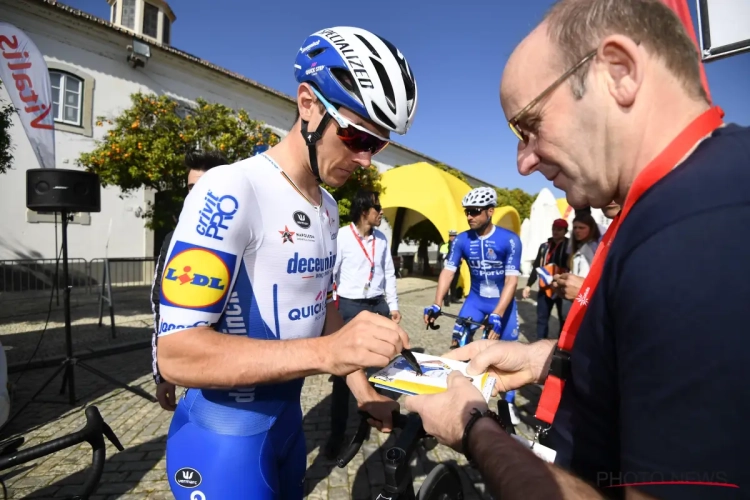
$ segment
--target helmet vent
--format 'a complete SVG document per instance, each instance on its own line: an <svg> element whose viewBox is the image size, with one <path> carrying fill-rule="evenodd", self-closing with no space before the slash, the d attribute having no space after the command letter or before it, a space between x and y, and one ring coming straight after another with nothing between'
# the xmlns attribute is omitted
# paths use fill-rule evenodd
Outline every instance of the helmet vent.
<svg viewBox="0 0 750 500"><path fill-rule="evenodd" d="M359 34L355 34L355 35L371 52L375 57L380 58L380 55L370 43L369 41L360 35Z"/></svg>
<svg viewBox="0 0 750 500"><path fill-rule="evenodd" d="M396 110L394 91L389 77L382 63L378 60L371 58L371 62L375 68L379 78L388 105L391 111L395 114Z"/></svg>
<svg viewBox="0 0 750 500"><path fill-rule="evenodd" d="M389 128L394 129L395 127L394 123L390 120L380 108L372 101L371 105L374 112L378 119L389 127Z"/></svg>
<svg viewBox="0 0 750 500"><path fill-rule="evenodd" d="M359 89L355 83L350 72L345 69L339 67L335 67L330 69L331 73L342 86L347 91L351 94L355 96L360 102L363 102Z"/></svg>
<svg viewBox="0 0 750 500"><path fill-rule="evenodd" d="M311 51L307 53L307 56L311 59L313 59L322 53L326 50L326 47L321 47L323 48L318 48Z"/></svg>

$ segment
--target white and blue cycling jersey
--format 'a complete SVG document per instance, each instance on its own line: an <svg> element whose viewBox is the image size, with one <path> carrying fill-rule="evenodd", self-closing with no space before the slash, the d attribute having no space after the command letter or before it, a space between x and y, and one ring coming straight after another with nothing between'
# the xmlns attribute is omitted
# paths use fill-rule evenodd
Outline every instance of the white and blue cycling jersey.
<svg viewBox="0 0 750 500"><path fill-rule="evenodd" d="M245 336L270 342L321 336L324 326L327 305L332 299L332 272L335 263L338 228L337 202L323 189L321 207L313 207L282 174L281 170L268 156L260 155L229 165L215 167L204 174L187 197L169 248L161 284L159 337L204 324L224 334ZM177 500L199 498L273 499L302 497L306 460L300 395L304 379L225 390L190 388L179 402L167 438L167 470L172 491Z"/></svg>

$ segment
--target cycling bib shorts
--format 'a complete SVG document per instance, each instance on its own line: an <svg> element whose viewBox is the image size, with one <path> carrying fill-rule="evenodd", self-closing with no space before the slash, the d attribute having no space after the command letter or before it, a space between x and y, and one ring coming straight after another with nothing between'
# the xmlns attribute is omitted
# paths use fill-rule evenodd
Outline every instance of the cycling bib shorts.
<svg viewBox="0 0 750 500"><path fill-rule="evenodd" d="M271 341L321 336L332 293L332 272L336 258L336 237L338 233L338 211L336 202L324 189L322 206L312 207L283 176L279 167L264 154L230 165L216 167L206 172L188 195L171 241L161 283L159 336L173 335L185 329L206 325L221 333ZM171 490L177 500L213 500L222 498L264 500L302 497L306 458L300 401L303 379L283 383L219 390L192 388L179 401L167 437L167 469Z"/></svg>

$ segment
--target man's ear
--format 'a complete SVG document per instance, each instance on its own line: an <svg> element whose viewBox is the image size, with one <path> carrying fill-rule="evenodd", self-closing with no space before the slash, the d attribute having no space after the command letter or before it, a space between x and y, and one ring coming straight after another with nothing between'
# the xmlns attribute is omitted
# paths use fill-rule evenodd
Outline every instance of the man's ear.
<svg viewBox="0 0 750 500"><path fill-rule="evenodd" d="M297 102L298 112L301 119L306 121L310 121L314 112L314 107L318 105L318 100L308 83L302 83L298 86L297 97Z"/></svg>
<svg viewBox="0 0 750 500"><path fill-rule="evenodd" d="M609 92L619 105L626 108L632 106L642 83L645 60L637 44L631 38L621 35L610 35L601 42L598 57L605 65L607 83Z"/></svg>

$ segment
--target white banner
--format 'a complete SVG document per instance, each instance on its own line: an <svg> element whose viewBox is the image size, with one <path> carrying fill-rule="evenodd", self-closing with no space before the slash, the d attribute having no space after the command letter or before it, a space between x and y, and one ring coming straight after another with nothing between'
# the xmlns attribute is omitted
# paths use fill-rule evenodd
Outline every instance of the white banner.
<svg viewBox="0 0 750 500"><path fill-rule="evenodd" d="M27 136L42 168L55 168L55 147L53 102L48 70L47 66L42 55L36 46L23 31L8 23L0 22L0 78L16 109Z"/></svg>

